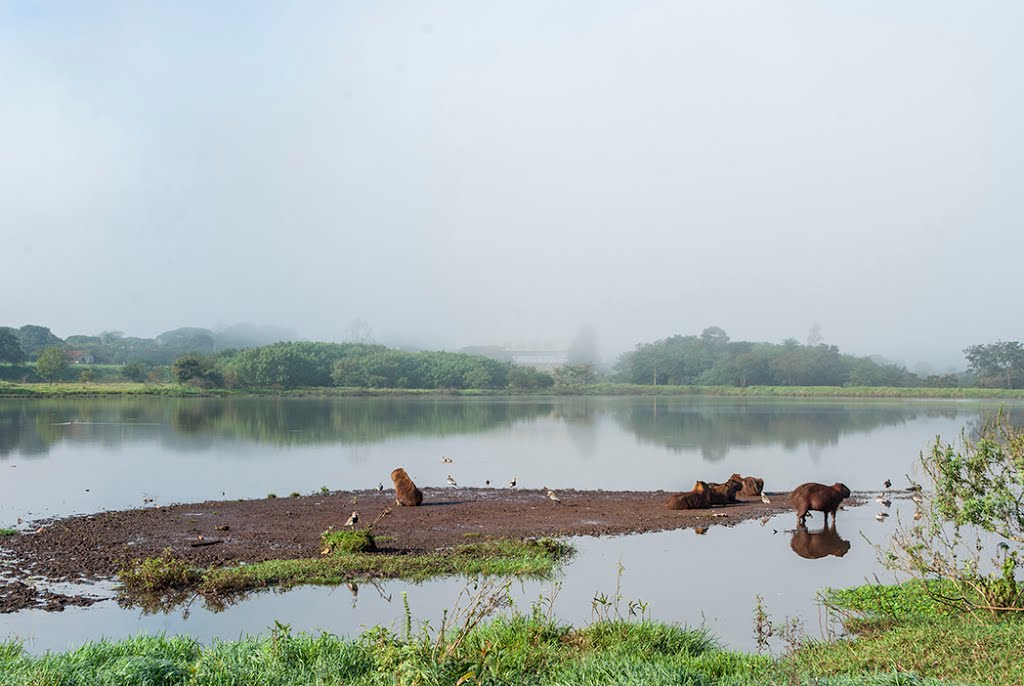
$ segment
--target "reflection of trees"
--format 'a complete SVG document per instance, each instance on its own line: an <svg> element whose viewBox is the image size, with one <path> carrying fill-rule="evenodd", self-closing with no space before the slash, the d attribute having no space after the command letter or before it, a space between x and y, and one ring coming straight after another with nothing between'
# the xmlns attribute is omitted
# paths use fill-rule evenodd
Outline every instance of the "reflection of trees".
<svg viewBox="0 0 1024 686"><path fill-rule="evenodd" d="M725 400L690 399L676 402L662 400L654 402L635 403L613 411L616 421L635 434L640 440L677 451L699 451L705 461L719 461L726 456L730 448L765 445L781 445L790 450L806 444L812 452L836 443L843 434L868 432L879 427L896 426L921 416L955 418L960 410L954 406L856 402Z"/></svg>
<svg viewBox="0 0 1024 686"><path fill-rule="evenodd" d="M279 445L370 444L405 435L440 436L488 431L552 414L552 401L512 399L390 398L367 398L137 398L101 399L0 400L0 459L9 455L45 455L51 446L65 440L113 445L142 440L159 440L167 449L197 450L221 440L241 440Z"/></svg>

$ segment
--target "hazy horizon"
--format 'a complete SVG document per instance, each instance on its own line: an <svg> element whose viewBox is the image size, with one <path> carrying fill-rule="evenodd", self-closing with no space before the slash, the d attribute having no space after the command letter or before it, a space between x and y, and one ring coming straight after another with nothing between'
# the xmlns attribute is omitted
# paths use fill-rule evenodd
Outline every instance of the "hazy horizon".
<svg viewBox="0 0 1024 686"><path fill-rule="evenodd" d="M1024 238L1020 230L1024 96L1016 85L1024 51L1016 35L1024 7L940 2L825 4L744 1L623 3L569 1L561 3L271 3L161 4L0 2L0 240L6 254L0 274L0 325L41 324L61 337L112 330L147 338L185 325L216 329L243 322L287 328L305 340L344 340L358 321L380 343L452 350L475 345L568 345L589 326L600 355L608 362L637 344L719 325L735 340L805 342L817 322L823 341L853 355L879 355L913 368L964 369L963 347L1024 337L1014 315L1024 304L1016 276Z"/></svg>

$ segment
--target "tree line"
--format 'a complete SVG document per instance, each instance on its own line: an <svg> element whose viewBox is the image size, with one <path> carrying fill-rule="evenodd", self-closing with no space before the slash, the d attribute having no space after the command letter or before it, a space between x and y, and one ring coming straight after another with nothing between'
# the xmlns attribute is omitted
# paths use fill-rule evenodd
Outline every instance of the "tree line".
<svg viewBox="0 0 1024 686"><path fill-rule="evenodd" d="M658 385L744 386L959 386L965 381L957 375L920 377L902 366L841 353L836 346L827 344L803 345L791 338L780 344L733 341L720 327L708 327L700 335L674 336L649 343L640 344L619 358L614 369L617 380L628 383Z"/></svg>
<svg viewBox="0 0 1024 686"><path fill-rule="evenodd" d="M388 348L382 345L358 343L283 342L270 345L213 355L190 354L177 358L172 367L173 377L179 382L208 387L247 388L291 388L341 386L371 388L427 389L483 389L533 391L554 387L556 378L547 373L480 355L446 352L411 352Z"/></svg>
<svg viewBox="0 0 1024 686"><path fill-rule="evenodd" d="M819 343L803 345L791 338L780 344L732 340L720 327L708 327L699 335L678 335L643 344L620 356L611 369L600 370L593 364L568 364L549 372L520 366L494 355L446 352L410 352L368 343L277 342L266 345L254 343L278 330L247 331L248 336L191 327L169 330L152 339L126 337L119 332L104 332L95 336L74 335L62 340L42 325L25 325L19 328L0 327L0 363L31 363L32 378L51 380L67 377L69 360L121 366L116 374L131 381L164 381L169 371L175 380L208 387L241 388L286 388L340 386L413 389L508 389L520 391L573 391L599 380L643 385L750 386L851 386L952 387L968 386L1024 388L1024 345L1015 341L973 345L964 350L969 370L960 374L920 376L897 364L841 353L836 346Z"/></svg>

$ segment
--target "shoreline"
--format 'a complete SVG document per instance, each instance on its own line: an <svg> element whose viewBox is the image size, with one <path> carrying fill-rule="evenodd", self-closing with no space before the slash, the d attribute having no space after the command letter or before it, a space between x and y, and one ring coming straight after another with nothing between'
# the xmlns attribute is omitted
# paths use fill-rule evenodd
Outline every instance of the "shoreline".
<svg viewBox="0 0 1024 686"><path fill-rule="evenodd" d="M19 534L0 538L0 573L0 613L35 607L58 610L65 604L90 604L100 599L83 594L55 595L47 588L54 583L88 584L112 579L132 561L159 558L167 554L197 570L240 569L277 561L329 561L321 556L321 534L329 529L342 530L353 509L360 513L359 529L371 529L380 550L368 555L387 562L389 571L378 576L402 576L403 568L414 574L418 559L437 554L448 556L467 546L497 542L578 536L611 536L700 527L727 526L791 511L787 492L768 492L774 503L766 505L757 498L701 510L669 510L665 506L669 491L593 491L559 490L560 503L549 500L544 490L476 488L423 488L424 504L418 507L397 507L392 490L335 491L304 496L175 504L38 520L27 524ZM287 581L276 580L265 585L287 585ZM856 504L856 496L846 502Z"/></svg>

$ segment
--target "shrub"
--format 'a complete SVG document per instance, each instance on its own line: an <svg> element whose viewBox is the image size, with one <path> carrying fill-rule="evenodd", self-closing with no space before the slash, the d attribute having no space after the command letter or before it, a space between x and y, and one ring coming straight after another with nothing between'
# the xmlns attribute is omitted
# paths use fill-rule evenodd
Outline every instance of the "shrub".
<svg viewBox="0 0 1024 686"><path fill-rule="evenodd" d="M321 534L321 553L325 555L339 553L370 552L375 552L377 548L374 537L368 530L336 531L329 528Z"/></svg>

